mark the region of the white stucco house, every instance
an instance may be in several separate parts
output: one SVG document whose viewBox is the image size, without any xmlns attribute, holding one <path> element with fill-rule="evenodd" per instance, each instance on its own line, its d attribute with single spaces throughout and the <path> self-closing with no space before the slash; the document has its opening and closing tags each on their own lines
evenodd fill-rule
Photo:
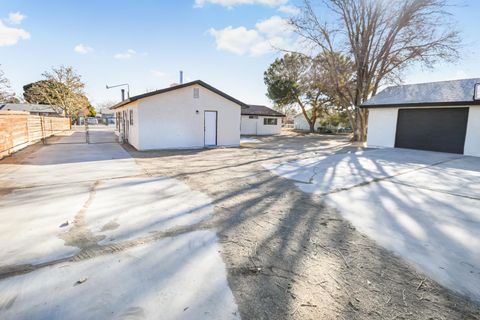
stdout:
<svg viewBox="0 0 480 320">
<path fill-rule="evenodd" d="M 282 119 L 286 116 L 281 113 L 262 105 L 249 105 L 248 108 L 242 108 L 241 115 L 241 135 L 271 135 L 280 134 L 282 126 Z"/>
<path fill-rule="evenodd" d="M 249 108 L 246 104 L 199 80 L 186 83 L 128 98 L 112 107 L 116 115 L 117 133 L 120 137 L 138 150 L 199 148 L 220 146 L 233 147 L 240 145 L 240 121 L 242 108 Z"/>
<path fill-rule="evenodd" d="M 310 130 L 310 127 L 302 112 L 300 112 L 300 113 L 294 116 L 294 128 L 295 130 L 308 131 Z M 321 126 L 319 117 L 318 119 L 317 117 L 314 127 L 317 132 Z"/>
<path fill-rule="evenodd" d="M 365 102 L 361 107 L 369 109 L 368 121 L 367 144 L 373 147 L 395 147 L 454 153 L 475 156 L 480 156 L 480 78 L 405 85 L 389 87 Z"/>
</svg>

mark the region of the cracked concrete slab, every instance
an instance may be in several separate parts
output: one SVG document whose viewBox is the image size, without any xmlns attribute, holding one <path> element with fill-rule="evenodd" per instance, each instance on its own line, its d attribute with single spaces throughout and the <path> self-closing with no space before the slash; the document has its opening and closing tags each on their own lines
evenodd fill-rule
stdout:
<svg viewBox="0 0 480 320">
<path fill-rule="evenodd" d="M 335 208 L 360 231 L 376 241 L 381 245 L 399 255 L 443 285 L 480 302 L 480 243 L 478 237 L 480 233 L 480 167 L 480 158 L 468 157 L 442 153 L 396 149 L 383 149 L 347 154 L 341 154 L 314 159 L 302 160 L 284 164 L 266 166 L 276 174 L 295 181 L 301 191 L 323 195 L 326 203 Z"/>
<path fill-rule="evenodd" d="M 103 181 L 97 186 L 96 191 L 98 201 L 94 201 L 91 205 L 86 220 L 87 224 L 94 234 L 103 234 L 105 238 L 99 241 L 100 245 L 129 240 L 154 232 L 167 230 L 179 226 L 185 226 L 195 224 L 209 218 L 214 213 L 210 198 L 202 193 L 193 190 L 186 185 L 175 179 L 167 178 L 134 177 Z M 116 227 L 107 227 L 112 225 Z"/>
<path fill-rule="evenodd" d="M 239 319 L 239 314 L 232 293 L 225 285 L 226 272 L 223 262 L 218 254 L 218 239 L 213 231 L 196 231 L 176 237 L 163 239 L 154 243 L 133 248 L 117 253 L 79 262 L 70 262 L 37 270 L 28 274 L 13 277 L 0 281 L 0 314 L 2 319 L 151 319 L 160 317 L 164 319 Z"/>
<path fill-rule="evenodd" d="M 287 163 L 263 165 L 265 168 L 270 170 L 276 174 L 295 181 L 297 185 L 302 191 L 310 193 L 323 194 L 344 189 L 395 176 L 426 167 L 430 165 L 455 159 L 459 157 L 458 155 L 440 153 L 433 158 L 429 157 L 427 153 L 421 151 L 407 150 L 402 151 L 401 161 L 399 161 L 398 154 L 393 153 L 388 149 L 375 150 L 343 153 L 331 155 L 298 160 Z"/>
<path fill-rule="evenodd" d="M 214 230 L 195 229 L 195 225 L 209 218 L 213 211 L 210 198 L 174 178 L 150 177 L 141 169 L 124 149 L 117 144 L 72 144 L 68 137 L 58 139 L 58 143 L 42 147 L 19 162 L 8 160 L 0 168 L 0 184 L 6 186 L 0 196 L 0 241 L 0 318 L 13 319 L 72 319 L 145 316 L 161 315 L 165 319 L 186 318 L 237 319 L 237 308 L 227 281 L 225 268 L 221 259 Z M 89 280 L 73 286 L 74 282 L 84 278 Z"/>
<path fill-rule="evenodd" d="M 135 163 L 128 153 L 116 144 L 112 143 L 108 144 L 82 144 L 74 143 L 72 144 L 58 144 L 48 145 L 41 148 L 36 152 L 30 155 L 20 163 L 11 163 L 2 164 L 2 169 L 0 172 L 0 181 L 2 185 L 6 185 L 17 188 L 30 188 L 38 186 L 52 186 L 99 180 L 133 176 L 138 175 L 143 175 L 144 173 Z"/>
<path fill-rule="evenodd" d="M 60 227 L 65 222 L 71 220 L 81 208 L 88 198 L 90 183 L 77 183 L 66 187 L 62 185 L 54 187 L 49 186 L 21 189 L 17 189 L 7 195 L 0 198 L 0 218 L 2 222 L 0 226 L 0 267 L 21 264 L 37 264 L 56 259 L 67 257 L 79 252 L 80 248 L 65 246 L 65 242 L 58 236 L 67 232 L 68 228 Z"/>
</svg>

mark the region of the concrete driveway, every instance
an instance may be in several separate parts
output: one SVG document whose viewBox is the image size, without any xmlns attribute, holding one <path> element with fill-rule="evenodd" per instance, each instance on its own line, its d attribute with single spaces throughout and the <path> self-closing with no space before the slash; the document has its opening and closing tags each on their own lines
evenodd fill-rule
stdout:
<svg viewBox="0 0 480 320">
<path fill-rule="evenodd" d="M 161 315 L 162 319 L 238 319 L 238 310 L 228 283 L 215 231 L 210 229 L 195 230 L 188 227 L 209 219 L 213 211 L 210 198 L 174 178 L 150 177 L 142 170 L 122 147 L 114 143 L 85 144 L 83 139 L 84 133 L 76 132 L 69 136 L 51 140 L 54 144 L 24 151 L 11 158 L 1 161 L 0 169 L 0 319 L 94 319 L 117 318 L 153 318 Z M 100 135 L 91 137 L 91 141 L 112 141 L 112 132 L 101 130 Z"/>
<path fill-rule="evenodd" d="M 327 204 L 334 207 L 361 232 L 367 235 L 384 247 L 399 255 L 443 285 L 480 302 L 480 158 L 468 157 L 450 154 L 402 149 L 381 149 L 304 159 L 281 164 L 269 164 L 264 166 L 276 174 L 295 181 L 296 186 L 303 191 L 323 196 Z"/>
</svg>

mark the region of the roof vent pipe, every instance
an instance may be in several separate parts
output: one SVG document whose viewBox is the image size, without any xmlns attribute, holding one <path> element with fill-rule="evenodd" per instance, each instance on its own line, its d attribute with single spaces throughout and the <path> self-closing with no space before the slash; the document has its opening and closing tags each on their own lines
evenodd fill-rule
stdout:
<svg viewBox="0 0 480 320">
<path fill-rule="evenodd" d="M 106 85 L 106 89 L 117 88 L 115 87 L 126 86 L 127 88 L 127 98 L 130 98 L 130 94 L 129 85 L 128 83 L 123 83 L 125 84 L 114 85 L 112 86 Z M 125 99 L 125 91 L 126 90 L 122 89 L 121 90 L 122 101 L 126 100 Z"/>
<path fill-rule="evenodd" d="M 179 74 L 179 83 L 182 84 L 183 84 L 183 71 L 180 71 Z"/>
</svg>

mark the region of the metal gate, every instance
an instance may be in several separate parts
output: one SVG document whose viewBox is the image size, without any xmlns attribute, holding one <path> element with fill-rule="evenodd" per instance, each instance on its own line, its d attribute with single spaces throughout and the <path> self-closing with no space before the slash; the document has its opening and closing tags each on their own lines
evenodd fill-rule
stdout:
<svg viewBox="0 0 480 320">
<path fill-rule="evenodd" d="M 70 131 L 62 132 L 54 135 L 50 137 L 44 139 L 44 144 L 92 144 L 113 143 L 117 143 L 118 139 L 115 133 L 115 125 L 94 124 L 90 124 L 85 121 L 84 125 L 73 125 Z"/>
</svg>

